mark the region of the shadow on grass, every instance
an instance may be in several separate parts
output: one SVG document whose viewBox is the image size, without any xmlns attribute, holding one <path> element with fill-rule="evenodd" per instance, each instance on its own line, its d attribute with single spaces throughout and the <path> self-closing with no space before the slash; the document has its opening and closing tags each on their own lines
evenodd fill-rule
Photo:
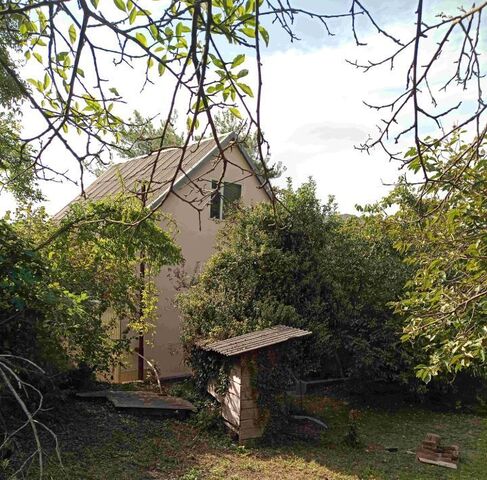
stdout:
<svg viewBox="0 0 487 480">
<path fill-rule="evenodd" d="M 165 419 L 137 417 L 120 413 L 104 403 L 69 401 L 50 420 L 59 438 L 63 452 L 64 470 L 51 458 L 47 464 L 46 479 L 94 480 L 105 479 L 129 480 L 157 479 L 212 480 L 309 479 L 350 480 L 367 479 L 394 480 L 487 479 L 487 421 L 483 418 L 467 414 L 434 412 L 425 408 L 412 407 L 388 410 L 365 407 L 359 409 L 358 429 L 361 446 L 353 449 L 342 442 L 348 428 L 348 415 L 351 405 L 344 399 L 314 395 L 303 398 L 303 407 L 308 413 L 323 419 L 330 427 L 319 440 L 311 442 L 295 441 L 273 446 L 242 447 L 234 444 L 226 434 L 204 432 L 188 422 Z M 444 443 L 459 443 L 461 462 L 458 471 L 420 464 L 415 459 L 414 450 L 428 431 L 440 434 Z M 398 452 L 387 452 L 384 447 L 396 447 Z M 31 470 L 27 477 L 36 478 L 37 471 Z"/>
</svg>

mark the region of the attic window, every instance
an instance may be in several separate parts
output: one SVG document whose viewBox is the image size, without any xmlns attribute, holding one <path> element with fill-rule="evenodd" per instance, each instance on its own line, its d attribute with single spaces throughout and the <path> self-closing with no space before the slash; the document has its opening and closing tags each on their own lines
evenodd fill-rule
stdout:
<svg viewBox="0 0 487 480">
<path fill-rule="evenodd" d="M 224 219 L 229 209 L 232 205 L 240 200 L 242 188 L 240 184 L 225 182 L 221 183 L 219 190 L 217 192 L 218 180 L 212 180 L 212 190 L 216 191 L 212 194 L 210 209 L 210 218 L 220 219 Z"/>
</svg>

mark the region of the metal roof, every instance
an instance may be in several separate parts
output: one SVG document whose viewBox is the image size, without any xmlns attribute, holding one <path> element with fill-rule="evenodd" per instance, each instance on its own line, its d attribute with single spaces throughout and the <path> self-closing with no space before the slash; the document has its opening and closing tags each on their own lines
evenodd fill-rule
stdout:
<svg viewBox="0 0 487 480">
<path fill-rule="evenodd" d="M 226 356 L 233 356 L 284 342 L 294 338 L 309 336 L 312 332 L 282 325 L 278 325 L 273 327 L 250 333 L 234 337 L 202 346 L 203 349 L 216 352 Z"/>
<path fill-rule="evenodd" d="M 122 193 L 135 194 L 142 183 L 150 181 L 152 175 L 152 180 L 148 194 L 148 202 L 150 207 L 157 207 L 169 191 L 171 184 L 176 187 L 183 183 L 195 169 L 210 159 L 215 159 L 211 170 L 222 160 L 220 152 L 214 138 L 201 140 L 189 145 L 181 163 L 182 147 L 166 148 L 148 155 L 135 158 L 112 166 L 101 175 L 89 186 L 85 189 L 86 199 L 97 200 Z M 236 133 L 232 132 L 220 138 L 220 145 L 224 149 L 237 145 L 249 165 L 262 182 L 256 166 L 245 150 L 237 141 Z M 82 196 L 78 196 L 55 215 L 54 219 L 61 219 L 67 211 L 70 204 L 82 200 Z M 271 195 L 270 191 L 265 187 L 266 192 Z M 174 180 L 175 174 L 178 177 Z"/>
<path fill-rule="evenodd" d="M 209 158 L 217 147 L 214 139 L 207 139 L 188 146 L 179 171 L 176 171 L 181 160 L 182 150 L 178 147 L 163 149 L 152 154 L 139 157 L 111 166 L 90 185 L 85 189 L 86 199 L 97 200 L 124 192 L 128 194 L 133 193 L 139 188 L 141 183 L 150 181 L 152 174 L 152 181 L 148 195 L 149 202 L 154 201 L 166 193 L 170 186 L 177 172 L 179 178 L 175 181 L 180 181 L 203 159 Z M 70 204 L 68 204 L 53 217 L 58 219 L 62 217 L 67 210 Z M 82 200 L 82 196 L 78 196 L 71 203 Z"/>
</svg>

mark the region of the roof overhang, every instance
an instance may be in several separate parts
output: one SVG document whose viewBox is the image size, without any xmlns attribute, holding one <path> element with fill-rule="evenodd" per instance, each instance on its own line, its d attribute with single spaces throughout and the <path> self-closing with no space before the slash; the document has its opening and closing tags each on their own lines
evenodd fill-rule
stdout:
<svg viewBox="0 0 487 480">
<path fill-rule="evenodd" d="M 185 172 L 176 179 L 172 186 L 168 187 L 162 194 L 152 201 L 148 206 L 152 209 L 156 209 L 162 204 L 172 189 L 180 187 L 186 181 L 190 178 L 190 175 L 196 171 L 201 166 L 211 159 L 217 156 L 226 149 L 234 145 L 237 147 L 247 163 L 257 178 L 260 184 L 260 188 L 264 189 L 270 200 L 274 201 L 274 196 L 272 191 L 268 184 L 260 174 L 256 164 L 244 147 L 238 142 L 238 138 L 236 132 L 229 132 L 215 147 L 190 168 L 187 172 Z"/>
</svg>

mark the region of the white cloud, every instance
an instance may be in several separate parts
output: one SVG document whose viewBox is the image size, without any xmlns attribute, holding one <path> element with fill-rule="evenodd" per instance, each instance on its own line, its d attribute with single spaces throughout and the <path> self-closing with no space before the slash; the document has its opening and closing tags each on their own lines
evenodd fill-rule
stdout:
<svg viewBox="0 0 487 480">
<path fill-rule="evenodd" d="M 381 58 L 395 46 L 376 34 L 360 38 L 368 43 L 367 47 L 356 48 L 352 41 L 313 48 L 308 40 L 301 50 L 289 46 L 286 50 L 266 52 L 263 61 L 264 83 L 262 105 L 262 118 L 263 128 L 270 143 L 273 161 L 281 161 L 287 168 L 286 176 L 291 176 L 297 185 L 312 175 L 317 182 L 320 196 L 324 199 L 330 194 L 335 195 L 342 212 L 354 212 L 354 205 L 376 201 L 389 190 L 383 183 L 392 183 L 398 176 L 397 164 L 390 163 L 385 153 L 377 149 L 369 156 L 358 151 L 355 146 L 365 141 L 369 134 L 375 135 L 382 115 L 364 105 L 363 101 L 383 103 L 394 98 L 404 87 L 407 57 L 398 61 L 393 71 L 386 66 L 366 74 L 346 63 L 345 59 L 365 61 Z M 156 80 L 141 93 L 143 73 L 124 66 L 112 66 L 107 61 L 105 77 L 124 95 L 127 102 L 126 113 L 137 108 L 145 115 L 165 114 L 168 109 L 173 82 L 165 77 Z M 47 209 L 54 213 L 79 193 L 79 186 L 67 183 L 59 184 L 50 183 L 43 187 L 48 198 Z M 395 34 L 404 37 L 411 34 L 414 24 L 409 17 L 407 22 L 399 20 L 391 27 Z M 66 154 L 62 146 L 54 144 L 49 153 L 52 161 L 58 166 L 65 164 Z M 27 111 L 24 118 L 27 131 L 34 131 L 39 125 L 34 112 Z M 442 95 L 443 106 L 456 101 L 458 90 L 453 88 Z M 187 107 L 184 93 L 178 103 L 179 112 L 184 116 Z M 255 70 L 249 57 L 250 76 L 246 83 L 255 84 Z M 2 195 L 0 211 L 10 208 L 13 204 Z M 71 163 L 70 172 L 76 175 L 77 171 Z M 440 69 L 437 79 L 444 75 L 444 70 Z"/>
</svg>

